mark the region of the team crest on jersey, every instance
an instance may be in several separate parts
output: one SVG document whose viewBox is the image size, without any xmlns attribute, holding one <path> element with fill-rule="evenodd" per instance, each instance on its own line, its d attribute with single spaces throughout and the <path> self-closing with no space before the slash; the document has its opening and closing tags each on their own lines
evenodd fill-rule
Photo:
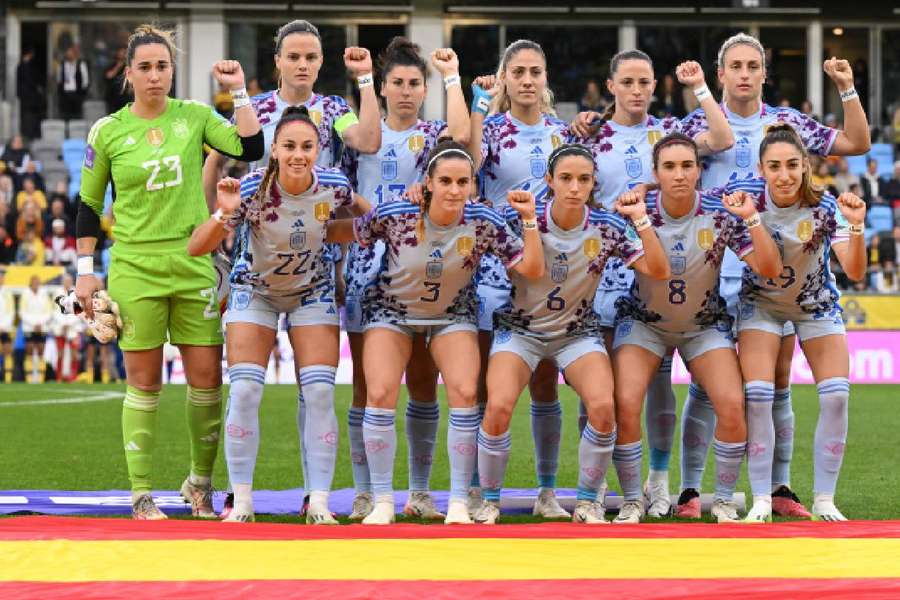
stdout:
<svg viewBox="0 0 900 600">
<path fill-rule="evenodd" d="M 812 238 L 813 230 L 813 224 L 811 220 L 807 219 L 800 222 L 797 226 L 796 233 L 799 239 L 803 242 L 807 242 Z"/>
<path fill-rule="evenodd" d="M 315 204 L 314 209 L 314 214 L 316 219 L 321 222 L 327 221 L 329 219 L 331 212 L 331 205 L 327 202 L 320 202 Z"/>
<path fill-rule="evenodd" d="M 189 129 L 188 125 L 187 120 L 183 118 L 179 118 L 174 121 L 172 125 L 172 130 L 174 134 L 177 138 L 182 139 L 188 137 L 189 133 Z"/>
<path fill-rule="evenodd" d="M 146 133 L 146 138 L 149 143 L 154 146 L 159 146 L 163 144 L 164 138 L 164 134 L 162 130 L 158 128 L 149 128 Z"/>
<path fill-rule="evenodd" d="M 568 272 L 568 265 L 563 262 L 555 262 L 551 268 L 551 278 L 554 283 L 560 283 L 564 282 L 567 278 Z"/>
<path fill-rule="evenodd" d="M 583 246 L 583 251 L 586 257 L 590 260 L 592 260 L 598 256 L 600 252 L 601 247 L 601 243 L 600 239 L 596 238 L 589 238 L 584 241 Z"/>
<path fill-rule="evenodd" d="M 653 130 L 647 131 L 647 138 L 648 142 L 651 147 L 661 140 L 663 136 L 661 131 Z"/>
<path fill-rule="evenodd" d="M 398 174 L 398 162 L 391 160 L 387 160 L 381 162 L 382 170 L 382 179 L 386 181 L 391 181 L 397 178 Z"/>
<path fill-rule="evenodd" d="M 630 158 L 625 160 L 626 172 L 629 178 L 636 179 L 641 175 L 642 171 L 642 163 L 641 159 L 637 158 Z"/>
<path fill-rule="evenodd" d="M 712 229 L 708 228 L 703 228 L 698 231 L 697 236 L 697 243 L 700 248 L 704 250 L 708 250 L 712 247 L 714 239 L 714 235 Z"/>
<path fill-rule="evenodd" d="M 321 124 L 322 118 L 322 112 L 318 110 L 309 110 L 309 117 L 317 127 Z"/>
<path fill-rule="evenodd" d="M 736 165 L 740 168 L 748 168 L 752 162 L 750 145 L 744 144 L 738 144 L 735 150 L 735 159 Z"/>
<path fill-rule="evenodd" d="M 443 264 L 438 261 L 429 261 L 426 265 L 426 279 L 439 279 L 442 274 Z"/>
<path fill-rule="evenodd" d="M 680 256 L 670 256 L 670 263 L 671 271 L 672 275 L 681 275 L 685 273 L 686 267 L 686 257 Z"/>
<path fill-rule="evenodd" d="M 552 134 L 551 137 L 551 142 L 553 149 L 557 148 L 562 144 L 562 140 L 560 136 L 556 134 Z"/>
<path fill-rule="evenodd" d="M 474 238 L 469 236 L 464 236 L 457 239 L 456 244 L 456 248 L 457 252 L 460 256 L 467 257 L 471 255 L 474 248 Z"/>
<path fill-rule="evenodd" d="M 420 134 L 416 134 L 409 137 L 407 142 L 409 150 L 413 153 L 416 154 L 423 150 L 425 146 L 425 137 Z"/>
<path fill-rule="evenodd" d="M 295 250 L 300 250 L 305 247 L 306 243 L 306 232 L 300 231 L 302 232 L 295 232 L 291 233 L 289 241 L 290 247 Z"/>
</svg>

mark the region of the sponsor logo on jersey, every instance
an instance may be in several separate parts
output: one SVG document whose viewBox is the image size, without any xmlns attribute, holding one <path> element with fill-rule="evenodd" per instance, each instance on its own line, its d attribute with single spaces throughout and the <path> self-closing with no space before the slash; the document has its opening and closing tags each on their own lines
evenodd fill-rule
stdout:
<svg viewBox="0 0 900 600">
<path fill-rule="evenodd" d="M 796 229 L 796 233 L 799 239 L 803 242 L 807 242 L 812 238 L 813 230 L 813 224 L 811 220 L 806 219 L 799 222 Z"/>
<path fill-rule="evenodd" d="M 583 246 L 583 251 L 586 257 L 590 260 L 592 260 L 598 256 L 600 252 L 601 248 L 601 240 L 597 238 L 589 238 L 584 241 Z"/>
<path fill-rule="evenodd" d="M 555 262 L 551 268 L 551 280 L 556 283 L 560 283 L 564 282 L 567 278 L 568 272 L 568 265 L 563 262 Z"/>
<path fill-rule="evenodd" d="M 681 275 L 685 273 L 686 267 L 686 257 L 680 256 L 670 256 L 670 263 L 671 271 L 672 275 Z"/>
<path fill-rule="evenodd" d="M 398 175 L 398 162 L 394 160 L 386 160 L 381 162 L 381 169 L 382 179 L 386 181 L 391 181 L 396 179 Z"/>
<path fill-rule="evenodd" d="M 672 246 L 671 251 L 674 252 L 684 252 L 685 248 L 682 242 L 678 241 Z"/>
<path fill-rule="evenodd" d="M 420 134 L 414 134 L 408 138 L 407 144 L 410 151 L 416 154 L 420 152 L 424 149 L 425 145 L 425 137 Z"/>
<path fill-rule="evenodd" d="M 93 170 L 96 152 L 92 145 L 87 145 L 85 152 L 84 159 L 84 166 L 89 169 Z"/>
<path fill-rule="evenodd" d="M 162 130 L 158 128 L 149 128 L 146 133 L 146 138 L 149 143 L 154 146 L 159 146 L 163 144 L 164 138 L 164 134 Z"/>
<path fill-rule="evenodd" d="M 714 239 L 714 235 L 711 228 L 701 228 L 697 234 L 697 243 L 700 248 L 704 250 L 708 250 L 712 247 Z"/>
<path fill-rule="evenodd" d="M 629 158 L 625 160 L 626 174 L 632 179 L 638 178 L 642 173 L 642 162 L 640 158 Z"/>
<path fill-rule="evenodd" d="M 426 278 L 431 280 L 440 278 L 442 274 L 443 264 L 438 261 L 429 261 L 426 265 Z"/>
<path fill-rule="evenodd" d="M 331 206 L 329 202 L 320 202 L 315 204 L 314 209 L 314 214 L 316 219 L 321 222 L 327 221 L 329 219 L 331 212 Z"/>
<path fill-rule="evenodd" d="M 433 259 L 442 259 L 442 253 L 440 249 L 441 248 L 437 248 L 428 256 Z"/>
<path fill-rule="evenodd" d="M 321 125 L 322 117 L 323 116 L 322 111 L 318 110 L 309 110 L 309 117 L 317 127 Z"/>
<path fill-rule="evenodd" d="M 468 236 L 464 236 L 457 239 L 456 244 L 456 248 L 457 252 L 460 256 L 467 257 L 472 254 L 474 248 L 474 244 L 475 238 Z"/>
<path fill-rule="evenodd" d="M 305 247 L 306 243 L 306 232 L 303 231 L 299 232 L 293 232 L 290 234 L 289 243 L 291 248 L 295 250 L 299 250 Z"/>
<path fill-rule="evenodd" d="M 135 144 L 136 142 L 134 138 L 130 135 L 129 135 L 123 145 L 126 146 L 130 146 Z"/>
<path fill-rule="evenodd" d="M 663 136 L 661 131 L 655 130 L 651 130 L 647 132 L 647 141 L 651 147 L 661 140 Z"/>
<path fill-rule="evenodd" d="M 175 119 L 172 125 L 172 130 L 174 134 L 177 138 L 183 139 L 189 136 L 189 129 L 188 125 L 187 120 L 183 118 Z"/>
<path fill-rule="evenodd" d="M 546 171 L 546 160 L 540 147 L 535 146 L 530 153 L 530 159 L 531 173 L 532 177 L 537 178 L 543 177 Z"/>
</svg>

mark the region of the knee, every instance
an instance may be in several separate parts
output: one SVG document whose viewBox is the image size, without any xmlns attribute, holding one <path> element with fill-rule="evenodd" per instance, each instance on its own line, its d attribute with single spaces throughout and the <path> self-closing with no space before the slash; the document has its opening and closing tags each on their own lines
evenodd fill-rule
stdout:
<svg viewBox="0 0 900 600">
<path fill-rule="evenodd" d="M 483 420 L 483 427 L 487 433 L 494 435 L 498 435 L 508 430 L 512 417 L 514 405 L 514 401 L 507 400 L 503 400 L 492 398 L 489 402 L 486 408 Z"/>
<path fill-rule="evenodd" d="M 394 385 L 390 385 L 384 382 L 377 381 L 367 382 L 366 399 L 366 406 L 374 408 L 381 408 L 390 409 L 395 408 L 397 398 L 398 386 Z"/>
<path fill-rule="evenodd" d="M 739 393 L 732 393 L 723 397 L 718 406 L 716 412 L 716 417 L 723 427 L 730 429 L 734 429 L 742 427 L 745 422 L 745 412 L 743 400 L 743 395 Z"/>
<path fill-rule="evenodd" d="M 604 400 L 595 400 L 589 401 L 585 400 L 588 415 L 588 419 L 594 429 L 601 432 L 607 432 L 612 431 L 616 423 L 614 406 L 611 398 Z"/>
<path fill-rule="evenodd" d="M 194 388 L 206 389 L 214 388 L 222 385 L 222 375 L 221 366 L 218 361 L 192 367 L 191 371 L 185 374 L 189 384 Z"/>
</svg>

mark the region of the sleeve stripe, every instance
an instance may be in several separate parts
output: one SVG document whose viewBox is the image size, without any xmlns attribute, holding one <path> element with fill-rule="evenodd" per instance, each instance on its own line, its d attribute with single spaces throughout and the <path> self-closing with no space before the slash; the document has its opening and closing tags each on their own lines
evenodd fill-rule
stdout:
<svg viewBox="0 0 900 600">
<path fill-rule="evenodd" d="M 106 116 L 97 121 L 91 128 L 88 135 L 86 142 L 90 145 L 95 144 L 97 138 L 100 132 L 101 128 L 113 120 L 111 116 Z"/>
</svg>

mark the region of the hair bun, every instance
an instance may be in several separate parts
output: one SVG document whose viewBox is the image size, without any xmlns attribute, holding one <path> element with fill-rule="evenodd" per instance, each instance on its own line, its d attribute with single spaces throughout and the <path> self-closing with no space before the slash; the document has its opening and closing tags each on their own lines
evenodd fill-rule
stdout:
<svg viewBox="0 0 900 600">
<path fill-rule="evenodd" d="M 287 116 L 298 114 L 303 115 L 309 117 L 309 109 L 305 106 L 289 106 L 282 111 L 282 117 Z"/>
</svg>

